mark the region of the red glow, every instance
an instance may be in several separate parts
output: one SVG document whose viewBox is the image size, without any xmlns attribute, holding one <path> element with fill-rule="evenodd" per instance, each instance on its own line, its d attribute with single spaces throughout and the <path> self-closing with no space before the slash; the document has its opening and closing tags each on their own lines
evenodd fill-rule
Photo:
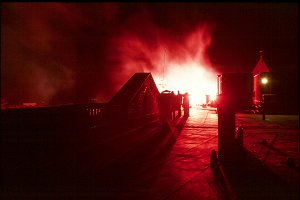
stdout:
<svg viewBox="0 0 300 200">
<path fill-rule="evenodd" d="M 181 93 L 188 92 L 190 95 L 190 104 L 193 106 L 197 104 L 201 104 L 205 102 L 205 94 L 216 94 L 216 76 L 212 72 L 205 70 L 206 67 L 199 64 L 194 61 L 188 61 L 182 64 L 175 63 L 169 65 L 170 69 L 165 76 L 164 80 L 165 86 L 163 89 L 162 85 L 158 84 L 158 88 L 161 92 L 165 88 L 169 90 L 176 91 L 181 91 Z M 159 82 L 159 77 L 154 77 L 156 80 L 156 82 Z"/>
<path fill-rule="evenodd" d="M 122 56 L 123 70 L 118 74 L 129 76 L 136 72 L 151 72 L 160 92 L 164 90 L 170 90 L 177 94 L 178 89 L 182 93 L 188 92 L 190 95 L 190 105 L 193 106 L 200 104 L 205 103 L 205 95 L 215 95 L 217 92 L 217 73 L 213 70 L 208 57 L 206 54 L 206 50 L 211 43 L 210 27 L 206 26 L 200 26 L 195 31 L 188 35 L 181 41 L 177 41 L 175 40 L 170 44 L 162 39 L 157 39 L 157 45 L 151 46 L 137 37 L 130 35 L 125 35 L 120 40 L 118 45 Z"/>
</svg>

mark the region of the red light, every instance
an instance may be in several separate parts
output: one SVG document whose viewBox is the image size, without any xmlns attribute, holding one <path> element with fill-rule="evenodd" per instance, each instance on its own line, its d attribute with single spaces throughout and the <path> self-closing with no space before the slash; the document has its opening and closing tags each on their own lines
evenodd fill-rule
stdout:
<svg viewBox="0 0 300 200">
<path fill-rule="evenodd" d="M 120 51 L 123 69 L 118 72 L 118 79 L 121 80 L 120 76 L 127 74 L 128 76 L 138 71 L 151 72 L 157 86 L 160 92 L 167 90 L 183 93 L 187 92 L 190 96 L 190 105 L 193 106 L 197 104 L 201 105 L 206 102 L 206 95 L 217 94 L 217 81 L 216 77 L 217 73 L 213 70 L 210 60 L 206 53 L 207 48 L 211 45 L 211 38 L 210 33 L 211 27 L 207 25 L 204 26 L 200 26 L 181 40 L 174 40 L 172 44 L 169 44 L 167 40 L 162 39 L 158 41 L 158 45 L 149 47 L 147 43 L 138 37 L 131 35 L 124 35 L 119 39 L 120 44 L 118 46 Z"/>
<path fill-rule="evenodd" d="M 170 64 L 170 69 L 166 75 L 164 82 L 166 86 L 163 89 L 162 86 L 158 84 L 158 89 L 161 91 L 167 88 L 167 89 L 175 92 L 179 90 L 181 93 L 188 92 L 190 95 L 190 104 L 193 106 L 199 104 L 205 103 L 206 99 L 205 98 L 206 93 L 211 95 L 216 94 L 217 90 L 217 82 L 215 74 L 205 69 L 206 67 L 199 64 L 193 61 L 188 62 L 179 64 L 175 63 Z"/>
</svg>

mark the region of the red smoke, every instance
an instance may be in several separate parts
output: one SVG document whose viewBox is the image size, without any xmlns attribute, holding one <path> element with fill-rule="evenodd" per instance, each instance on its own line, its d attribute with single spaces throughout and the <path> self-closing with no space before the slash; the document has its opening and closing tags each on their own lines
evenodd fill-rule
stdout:
<svg viewBox="0 0 300 200">
<path fill-rule="evenodd" d="M 131 35 L 123 35 L 119 40 L 118 46 L 122 62 L 122 67 L 119 71 L 119 75 L 127 77 L 136 72 L 151 72 L 160 91 L 167 90 L 171 90 L 177 93 L 178 89 L 181 93 L 188 92 L 191 96 L 191 101 L 192 105 L 199 103 L 205 103 L 205 94 L 216 94 L 217 90 L 216 77 L 217 73 L 213 69 L 206 51 L 211 43 L 211 37 L 210 35 L 211 27 L 205 24 L 199 26 L 179 41 L 171 40 L 173 41 L 165 40 L 165 38 L 173 38 L 171 36 L 160 34 L 153 43 L 156 44 L 151 46 L 138 37 Z M 159 31 L 156 27 L 154 30 Z"/>
<path fill-rule="evenodd" d="M 94 98 L 101 102 L 107 102 L 129 78 L 136 72 L 151 72 L 160 90 L 166 89 L 184 92 L 189 92 L 194 96 L 215 92 L 216 77 L 207 54 L 207 50 L 211 43 L 211 26 L 201 19 L 201 14 L 196 8 L 191 12 L 191 6 L 168 6 L 161 4 L 84 3 L 2 3 L 2 30 L 1 37 L 2 41 L 1 70 L 1 97 L 11 103 L 33 102 L 51 104 L 87 102 Z M 166 86 L 162 88 L 162 78 Z"/>
</svg>

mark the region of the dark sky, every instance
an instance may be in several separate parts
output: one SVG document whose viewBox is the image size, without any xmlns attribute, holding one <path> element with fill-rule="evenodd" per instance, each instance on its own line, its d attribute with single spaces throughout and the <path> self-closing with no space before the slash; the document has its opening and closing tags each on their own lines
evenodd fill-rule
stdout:
<svg viewBox="0 0 300 200">
<path fill-rule="evenodd" d="M 213 68 L 219 72 L 236 71 L 251 72 L 259 58 L 259 50 L 263 49 L 263 58 L 271 71 L 293 71 L 298 75 L 298 4 L 294 3 L 204 3 L 139 3 L 44 3 L 1 3 L 1 97 L 10 103 L 35 102 L 41 102 L 53 104 L 87 102 L 91 99 L 96 98 L 100 101 L 108 101 L 112 96 L 133 74 L 145 70 L 140 65 L 146 65 L 149 70 L 157 70 L 152 53 L 162 46 L 168 49 L 168 59 L 180 59 L 178 48 L 187 36 L 200 27 L 208 27 L 211 41 L 204 54 L 210 61 Z M 129 66 L 127 60 L 137 64 Z"/>
</svg>

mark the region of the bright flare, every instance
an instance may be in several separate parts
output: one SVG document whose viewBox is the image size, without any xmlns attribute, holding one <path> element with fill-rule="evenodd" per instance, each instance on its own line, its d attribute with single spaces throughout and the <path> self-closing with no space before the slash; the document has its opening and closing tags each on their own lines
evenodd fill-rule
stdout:
<svg viewBox="0 0 300 200">
<path fill-rule="evenodd" d="M 211 32 L 212 26 L 208 24 L 202 24 L 197 27 L 191 32 L 180 39 L 174 37 L 171 44 L 169 44 L 170 35 L 165 35 L 165 32 L 158 28 L 154 31 L 160 36 L 154 41 L 152 41 L 150 47 L 148 43 L 136 35 L 132 34 L 125 34 L 120 37 L 117 44 L 121 62 L 124 70 L 120 70 L 119 69 L 117 79 L 121 82 L 115 86 L 121 87 L 123 80 L 137 72 L 151 72 L 159 91 L 169 90 L 177 94 L 178 90 L 182 94 L 188 92 L 191 106 L 206 104 L 206 95 L 213 95 L 217 93 L 217 75 L 213 68 L 207 53 L 206 50 L 211 44 L 212 40 L 210 32 Z"/>
<path fill-rule="evenodd" d="M 160 92 L 166 89 L 173 91 L 176 95 L 178 90 L 182 93 L 188 92 L 190 96 L 190 105 L 193 106 L 200 105 L 206 102 L 206 95 L 215 95 L 217 92 L 217 78 L 216 74 L 205 69 L 206 67 L 200 65 L 193 61 L 189 61 L 189 62 L 178 64 L 173 63 L 168 66 L 169 69 L 165 76 L 165 79 L 163 80 L 156 81 Z M 158 79 L 155 76 L 154 79 Z"/>
<path fill-rule="evenodd" d="M 267 84 L 268 83 L 268 79 L 266 78 L 262 78 L 261 81 L 262 84 Z"/>
<path fill-rule="evenodd" d="M 212 94 L 211 96 L 210 94 L 210 101 L 215 101 L 216 99 L 216 94 Z"/>
</svg>

